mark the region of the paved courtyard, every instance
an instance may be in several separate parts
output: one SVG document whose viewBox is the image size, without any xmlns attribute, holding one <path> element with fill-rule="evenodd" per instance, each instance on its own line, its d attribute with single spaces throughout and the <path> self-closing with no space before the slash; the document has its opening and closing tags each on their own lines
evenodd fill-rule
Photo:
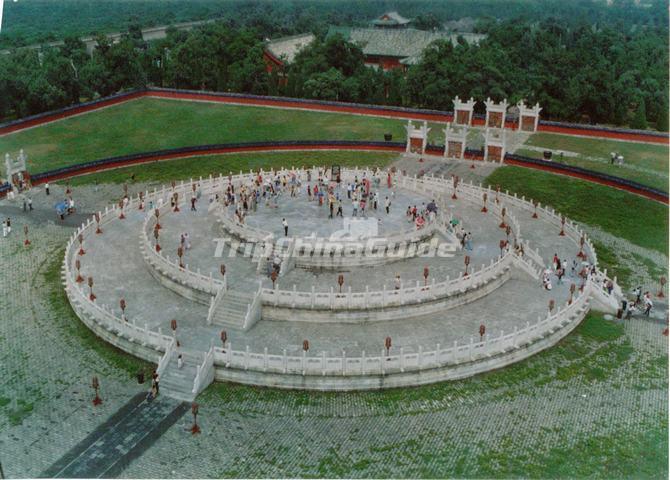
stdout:
<svg viewBox="0 0 670 480">
<path fill-rule="evenodd" d="M 366 393 L 326 394 L 281 391 L 215 383 L 199 397 L 202 434 L 193 438 L 187 430 L 193 420 L 185 414 L 120 474 L 124 477 L 279 477 L 328 476 L 361 477 L 530 476 L 663 477 L 667 463 L 668 347 L 663 320 L 638 318 L 619 324 L 594 315 L 556 347 L 510 368 L 466 380 L 418 388 Z M 141 368 L 148 372 L 151 366 L 122 354 L 93 336 L 71 312 L 59 283 L 63 246 L 81 216 L 62 226 L 54 222 L 50 200 L 39 189 L 34 195 L 36 211 L 23 214 L 16 204 L 0 203 L 0 215 L 13 217 L 14 231 L 8 239 L 0 239 L 3 274 L 0 284 L 0 361 L 5 374 L 0 377 L 0 460 L 6 477 L 39 476 L 147 385 L 138 385 L 133 375 Z M 133 257 L 138 238 L 128 230 L 128 237 L 105 245 L 107 251 L 130 255 L 124 284 L 115 281 L 107 302 L 116 307 L 119 297 L 133 290 L 131 280 L 147 269 Z M 129 311 L 152 323 L 151 312 L 157 305 L 178 316 L 181 298 L 167 291 L 161 296 L 147 295 L 129 300 Z M 121 186 L 102 186 L 97 193 L 87 186 L 74 191 L 81 212 L 90 213 L 121 195 Z M 514 302 L 508 306 L 494 296 L 488 307 L 504 322 L 506 310 L 531 307 Z M 91 376 L 101 378 L 103 405 L 92 407 Z M 433 338 L 398 322 L 398 339 L 411 335 L 431 343 Z M 518 216 L 525 237 L 534 242 L 531 220 Z M 95 272 L 103 296 L 109 273 L 105 268 Z M 31 248 L 22 246 L 22 224 L 30 225 Z M 298 345 L 298 334 L 289 330 L 284 338 Z M 253 328 L 270 337 L 280 330 L 263 332 L 264 321 Z M 372 329 L 368 335 L 374 344 L 383 333 Z M 547 241 L 543 247 L 547 253 L 561 246 Z M 61 187 L 53 187 L 54 195 L 62 193 Z M 422 325 L 440 321 L 426 318 Z"/>
</svg>

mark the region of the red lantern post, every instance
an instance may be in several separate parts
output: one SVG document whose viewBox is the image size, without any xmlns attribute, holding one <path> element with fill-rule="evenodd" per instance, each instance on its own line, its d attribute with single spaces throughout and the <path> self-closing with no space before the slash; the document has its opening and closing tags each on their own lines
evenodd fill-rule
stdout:
<svg viewBox="0 0 670 480">
<path fill-rule="evenodd" d="M 77 271 L 77 276 L 75 281 L 78 283 L 80 283 L 84 281 L 84 278 L 81 276 L 80 271 L 81 264 L 79 259 L 76 259 L 75 262 L 75 267 Z"/>
<path fill-rule="evenodd" d="M 495 203 L 498 204 L 500 203 L 499 198 L 499 194 L 501 189 L 500 185 L 496 185 L 496 190 Z"/>
<path fill-rule="evenodd" d="M 582 259 L 585 260 L 586 260 L 587 256 L 586 255 L 583 251 L 583 249 L 585 242 L 585 238 L 583 234 L 582 234 L 580 238 L 580 249 L 577 255 L 577 257 Z"/>
<path fill-rule="evenodd" d="M 657 297 L 660 298 L 664 298 L 664 294 L 663 289 L 664 291 L 664 286 L 666 283 L 666 278 L 663 276 L 661 276 L 659 280 L 660 284 L 660 289 L 657 294 Z"/>
<path fill-rule="evenodd" d="M 122 312 L 122 317 L 125 321 L 126 318 L 125 315 L 126 303 L 125 299 L 121 298 L 119 302 L 119 305 Z"/>
<path fill-rule="evenodd" d="M 158 230 L 162 228 L 159 222 L 160 211 L 157 207 L 154 211 L 154 214 L 156 218 L 156 223 L 154 228 Z"/>
<path fill-rule="evenodd" d="M 487 205 L 487 193 L 485 192 L 482 197 L 483 199 L 483 206 L 481 210 L 481 212 L 486 213 L 488 212 Z"/>
<path fill-rule="evenodd" d="M 342 287 L 344 283 L 344 278 L 343 274 L 340 274 L 339 273 L 337 282 L 339 286 L 339 293 L 342 293 Z"/>
<path fill-rule="evenodd" d="M 457 188 L 459 180 L 458 176 L 454 175 L 453 178 L 453 193 L 451 198 L 455 200 L 458 198 L 457 195 Z"/>
<path fill-rule="evenodd" d="M 429 267 L 427 266 L 425 266 L 423 270 L 424 284 L 424 286 L 427 286 L 427 280 L 429 276 Z"/>
<path fill-rule="evenodd" d="M 93 376 L 91 385 L 95 392 L 95 397 L 92 403 L 95 407 L 103 403 L 102 400 L 99 395 L 99 390 L 100 384 L 97 376 Z"/>
<path fill-rule="evenodd" d="M 552 312 L 554 310 L 555 306 L 555 301 L 554 299 L 550 299 L 548 304 L 549 312 Z"/>
<path fill-rule="evenodd" d="M 122 198 L 119 202 L 120 213 L 119 218 L 120 219 L 124 219 L 126 218 L 124 214 L 124 199 Z"/>
<path fill-rule="evenodd" d="M 94 215 L 95 220 L 96 224 L 96 229 L 95 233 L 97 234 L 101 234 L 103 233 L 100 227 L 100 214 L 96 212 Z"/>
<path fill-rule="evenodd" d="M 96 300 L 96 296 L 94 295 L 93 290 L 94 281 L 92 276 L 89 276 L 88 279 L 88 285 L 90 289 L 90 293 L 89 298 L 91 301 L 95 301 Z"/>
<path fill-rule="evenodd" d="M 568 304 L 571 305 L 573 300 L 573 296 L 576 289 L 576 285 L 573 283 L 571 283 L 569 291 L 570 291 L 570 295 L 569 299 Z"/>
<path fill-rule="evenodd" d="M 176 332 L 177 327 L 177 323 L 176 319 L 172 319 L 170 322 L 170 326 L 173 332 Z"/>
<path fill-rule="evenodd" d="M 24 225 L 24 235 L 25 239 L 24 242 L 24 246 L 28 247 L 31 243 L 28 237 L 28 226 L 26 225 Z"/>
<path fill-rule="evenodd" d="M 391 355 L 390 354 L 390 350 L 392 346 L 392 340 L 390 336 L 387 336 L 385 339 L 385 343 L 384 343 L 386 351 L 387 356 Z"/>
<path fill-rule="evenodd" d="M 464 258 L 465 269 L 464 276 L 464 277 L 468 275 L 468 267 L 470 263 L 470 256 L 468 255 L 467 254 Z"/>
<path fill-rule="evenodd" d="M 191 428 L 191 432 L 193 436 L 194 435 L 201 433 L 201 430 L 197 423 L 197 416 L 199 409 L 199 408 L 198 404 L 194 402 L 191 409 L 193 417 L 193 424 Z"/>
<path fill-rule="evenodd" d="M 537 210 L 538 206 L 538 202 L 535 200 L 533 200 L 534 212 L 532 216 L 533 219 L 537 219 L 538 217 Z"/>
<path fill-rule="evenodd" d="M 309 351 L 310 345 L 309 346 L 309 341 L 305 339 L 304 341 L 303 339 L 303 345 L 302 343 L 303 351 L 305 352 Z"/>
<path fill-rule="evenodd" d="M 501 211 L 501 222 L 499 225 L 499 227 L 505 229 L 507 228 L 507 224 L 505 222 L 506 211 L 506 207 L 503 207 Z"/>
<path fill-rule="evenodd" d="M 78 252 L 78 255 L 82 256 L 86 253 L 84 249 L 83 248 L 83 236 L 81 233 L 78 235 L 78 239 L 80 247 L 80 248 Z"/>
<path fill-rule="evenodd" d="M 220 267 L 220 272 L 222 277 L 225 277 L 226 269 L 225 264 L 221 264 Z"/>
<path fill-rule="evenodd" d="M 486 332 L 486 328 L 484 324 L 481 324 L 479 328 L 480 340 L 481 341 L 483 340 L 483 336 L 484 336 Z"/>
<path fill-rule="evenodd" d="M 562 215 L 561 218 L 561 229 L 559 233 L 559 236 L 565 236 L 564 228 L 565 222 L 566 220 L 564 215 Z"/>
<path fill-rule="evenodd" d="M 225 346 L 227 339 L 227 332 L 224 330 L 222 330 L 220 334 L 220 340 L 221 338 L 223 348 L 225 348 Z"/>
<path fill-rule="evenodd" d="M 270 276 L 270 277 L 272 281 L 273 289 L 275 289 L 275 285 L 278 275 L 276 271 L 277 270 L 273 270 Z"/>
<path fill-rule="evenodd" d="M 144 211 L 144 193 L 141 191 L 140 190 L 138 197 L 139 195 L 139 201 L 138 210 L 142 211 L 143 209 Z"/>
<path fill-rule="evenodd" d="M 509 236 L 511 232 L 511 228 L 508 224 L 505 229 L 506 237 L 507 242 L 509 242 Z"/>
<path fill-rule="evenodd" d="M 159 244 L 159 229 L 157 228 L 154 229 L 155 246 L 155 250 L 159 253 L 161 250 L 161 248 Z"/>
<path fill-rule="evenodd" d="M 181 246 L 180 245 L 177 249 L 177 253 L 179 260 L 179 266 L 180 268 L 184 268 L 184 265 L 182 259 L 183 259 L 184 251 L 183 247 Z"/>
<path fill-rule="evenodd" d="M 179 206 L 179 196 L 178 192 L 175 192 L 173 197 L 174 199 L 174 212 L 178 212 L 180 211 Z"/>
</svg>

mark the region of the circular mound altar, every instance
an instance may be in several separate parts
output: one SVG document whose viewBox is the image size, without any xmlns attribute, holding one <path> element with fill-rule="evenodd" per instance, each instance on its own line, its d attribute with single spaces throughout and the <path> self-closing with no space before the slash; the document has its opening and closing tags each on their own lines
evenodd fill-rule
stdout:
<svg viewBox="0 0 670 480">
<path fill-rule="evenodd" d="M 615 281 L 597 268 L 596 252 L 578 225 L 525 198 L 451 178 L 411 177 L 390 171 L 344 169 L 333 175 L 325 168 L 251 172 L 179 182 L 120 202 L 96 214 L 72 236 L 66 251 L 62 277 L 69 299 L 78 316 L 102 338 L 130 353 L 158 363 L 162 391 L 189 401 L 214 379 L 258 385 L 325 390 L 371 389 L 415 385 L 465 377 L 507 365 L 550 347 L 574 329 L 592 306 L 615 313 L 620 292 Z M 560 280 L 554 259 L 565 268 Z"/>
</svg>

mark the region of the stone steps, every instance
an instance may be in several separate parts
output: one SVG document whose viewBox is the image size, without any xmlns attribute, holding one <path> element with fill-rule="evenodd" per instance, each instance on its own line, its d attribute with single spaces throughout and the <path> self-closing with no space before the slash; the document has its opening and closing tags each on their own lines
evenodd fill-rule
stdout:
<svg viewBox="0 0 670 480">
<path fill-rule="evenodd" d="M 248 310 L 248 306 L 253 302 L 253 296 L 240 292 L 228 290 L 224 295 L 213 316 L 213 323 L 222 326 L 239 329 L 243 329 L 246 315 Z"/>
<path fill-rule="evenodd" d="M 160 393 L 184 401 L 192 401 L 195 397 L 192 391 L 195 378 L 197 374 L 197 366 L 203 363 L 203 355 L 199 352 L 189 352 L 181 351 L 183 362 L 182 369 L 178 368 L 177 363 L 177 357 L 178 353 L 174 353 L 165 370 L 159 379 Z"/>
</svg>

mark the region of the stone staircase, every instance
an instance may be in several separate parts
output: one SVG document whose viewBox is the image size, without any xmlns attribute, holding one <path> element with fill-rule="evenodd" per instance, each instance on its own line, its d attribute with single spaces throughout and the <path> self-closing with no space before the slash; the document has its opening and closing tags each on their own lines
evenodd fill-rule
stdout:
<svg viewBox="0 0 670 480">
<path fill-rule="evenodd" d="M 228 290 L 223 292 L 212 313 L 212 323 L 218 325 L 243 330 L 250 328 L 252 325 L 245 325 L 247 313 L 251 309 L 255 299 L 255 295 L 253 294 L 232 290 Z M 253 323 L 259 319 L 254 318 Z"/>
<path fill-rule="evenodd" d="M 203 353 L 180 350 L 173 352 L 164 371 L 159 379 L 160 395 L 165 395 L 180 400 L 190 402 L 194 400 L 196 395 L 192 392 L 198 367 L 203 361 Z M 178 354 L 182 354 L 183 364 L 181 369 L 178 368 L 177 363 Z"/>
</svg>

